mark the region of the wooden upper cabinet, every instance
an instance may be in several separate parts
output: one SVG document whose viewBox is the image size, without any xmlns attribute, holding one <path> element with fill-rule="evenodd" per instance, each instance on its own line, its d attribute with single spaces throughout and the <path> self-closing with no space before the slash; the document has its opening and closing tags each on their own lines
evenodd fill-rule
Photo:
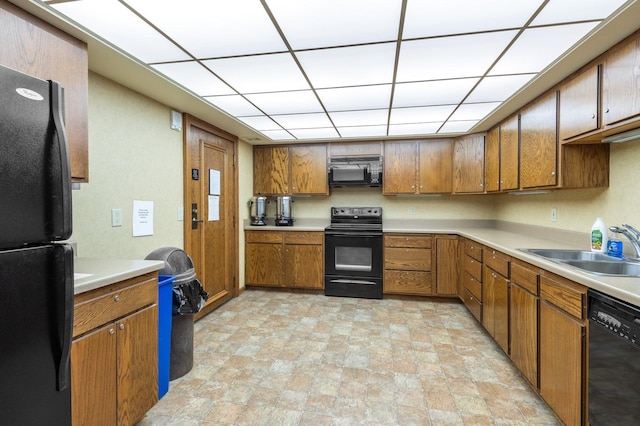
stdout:
<svg viewBox="0 0 640 426">
<path fill-rule="evenodd" d="M 518 189 L 519 185 L 519 116 L 515 115 L 500 126 L 500 190 L 511 190 Z"/>
<path fill-rule="evenodd" d="M 303 145 L 290 147 L 289 153 L 291 168 L 291 194 L 318 195 L 328 195 L 327 166 L 327 149 L 326 145 Z"/>
<path fill-rule="evenodd" d="M 74 38 L 6 1 L 0 0 L 0 64 L 44 80 L 55 80 L 63 86 L 65 101 L 65 128 L 68 140 L 72 179 L 76 182 L 88 182 L 89 175 L 88 164 L 88 54 L 86 44 Z"/>
<path fill-rule="evenodd" d="M 453 168 L 453 189 L 454 193 L 480 193 L 484 192 L 484 135 L 479 135 L 475 134 L 454 139 Z"/>
<path fill-rule="evenodd" d="M 485 190 L 488 192 L 496 192 L 500 190 L 500 127 L 496 126 L 489 130 L 485 138 Z"/>
<path fill-rule="evenodd" d="M 603 97 L 602 108 L 604 125 L 609 125 L 640 116 L 640 33 L 636 33 L 634 37 L 606 55 L 603 65 Z"/>
<path fill-rule="evenodd" d="M 600 128 L 599 117 L 600 65 L 593 65 L 580 73 L 570 80 L 561 86 L 559 103 L 560 105 L 559 118 L 559 125 L 560 139 L 564 140 L 596 130 Z"/>
<path fill-rule="evenodd" d="M 384 162 L 383 185 L 383 194 L 387 195 L 400 194 L 416 194 L 416 176 L 417 172 L 416 165 L 417 149 L 416 142 L 411 142 L 386 142 L 384 145 Z"/>
<path fill-rule="evenodd" d="M 453 144 L 451 139 L 437 139 L 418 142 L 419 157 L 418 178 L 418 193 L 422 194 L 433 193 L 448 193 L 452 192 Z"/>
<path fill-rule="evenodd" d="M 530 188 L 556 186 L 558 182 L 557 175 L 557 93 L 553 91 L 541 97 L 521 111 L 520 148 L 520 184 L 523 189 Z"/>
<path fill-rule="evenodd" d="M 371 156 L 379 156 L 383 155 L 383 147 L 382 142 L 379 141 L 375 142 L 361 142 L 339 143 L 332 143 L 328 145 L 329 157 L 348 157 Z"/>
<path fill-rule="evenodd" d="M 254 182 L 253 184 L 254 194 L 269 195 L 280 195 L 289 193 L 289 151 L 288 147 L 284 146 L 273 147 L 269 146 L 254 146 L 253 152 L 254 176 Z"/>
</svg>

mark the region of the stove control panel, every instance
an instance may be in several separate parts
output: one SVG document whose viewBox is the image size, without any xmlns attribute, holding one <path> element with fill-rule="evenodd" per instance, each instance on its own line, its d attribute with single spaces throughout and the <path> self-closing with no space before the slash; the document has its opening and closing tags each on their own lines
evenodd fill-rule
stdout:
<svg viewBox="0 0 640 426">
<path fill-rule="evenodd" d="M 378 218 L 382 216 L 382 207 L 331 207 L 331 218 L 341 217 L 358 218 L 360 217 L 365 218 Z"/>
</svg>

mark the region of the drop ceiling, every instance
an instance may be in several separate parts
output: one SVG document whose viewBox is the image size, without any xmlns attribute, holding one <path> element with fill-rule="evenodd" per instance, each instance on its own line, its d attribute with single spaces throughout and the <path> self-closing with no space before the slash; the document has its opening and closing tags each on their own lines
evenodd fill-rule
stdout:
<svg viewBox="0 0 640 426">
<path fill-rule="evenodd" d="M 340 140 L 451 136 L 482 130 L 501 108 L 543 77 L 566 56 L 595 37 L 614 17 L 623 15 L 637 1 L 609 0 L 444 0 L 184 0 L 177 2 L 150 0 L 44 1 L 45 8 L 152 71 L 249 130 L 247 140 L 260 142 L 329 141 Z"/>
</svg>

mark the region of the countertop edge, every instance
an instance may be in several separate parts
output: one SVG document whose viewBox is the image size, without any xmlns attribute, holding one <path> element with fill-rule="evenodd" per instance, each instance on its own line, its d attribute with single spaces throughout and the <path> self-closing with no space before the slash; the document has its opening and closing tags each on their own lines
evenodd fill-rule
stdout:
<svg viewBox="0 0 640 426">
<path fill-rule="evenodd" d="M 164 261 L 158 260 L 140 260 L 120 259 L 80 258 L 74 258 L 74 272 L 77 274 L 87 274 L 74 280 L 74 295 L 80 294 L 89 291 L 152 272 L 162 269 L 165 265 Z"/>
</svg>

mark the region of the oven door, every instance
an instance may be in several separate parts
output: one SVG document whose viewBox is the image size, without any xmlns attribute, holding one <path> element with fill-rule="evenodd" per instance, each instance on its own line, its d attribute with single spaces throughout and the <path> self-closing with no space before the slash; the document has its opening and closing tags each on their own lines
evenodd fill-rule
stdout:
<svg viewBox="0 0 640 426">
<path fill-rule="evenodd" d="M 325 233 L 325 275 L 330 276 L 370 278 L 382 278 L 382 234 L 374 232 L 369 233 L 361 231 L 357 232 L 343 231 L 331 231 L 327 230 Z"/>
</svg>

